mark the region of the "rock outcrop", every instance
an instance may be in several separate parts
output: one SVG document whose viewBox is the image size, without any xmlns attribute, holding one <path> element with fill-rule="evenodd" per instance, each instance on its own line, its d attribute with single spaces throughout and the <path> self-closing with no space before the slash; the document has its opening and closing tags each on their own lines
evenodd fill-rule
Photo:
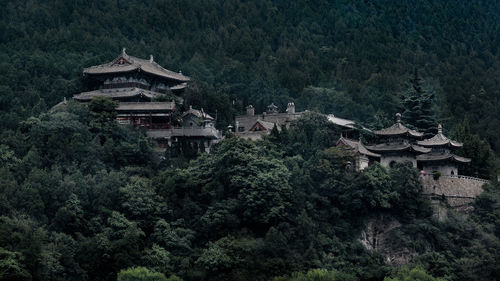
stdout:
<svg viewBox="0 0 500 281">
<path fill-rule="evenodd" d="M 392 232 L 401 226 L 400 222 L 390 216 L 385 216 L 381 215 L 367 221 L 364 228 L 361 233 L 359 240 L 364 246 L 366 249 L 380 253 L 384 258 L 387 264 L 395 266 L 401 266 L 410 263 L 417 254 L 416 252 L 404 247 L 394 247 L 391 237 Z"/>
</svg>

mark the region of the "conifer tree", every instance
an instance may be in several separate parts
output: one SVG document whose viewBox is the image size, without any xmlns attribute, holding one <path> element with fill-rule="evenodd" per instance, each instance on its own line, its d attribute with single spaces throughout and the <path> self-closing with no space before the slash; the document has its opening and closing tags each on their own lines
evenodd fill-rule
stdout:
<svg viewBox="0 0 500 281">
<path fill-rule="evenodd" d="M 422 83 L 422 79 L 419 75 L 417 70 L 415 70 L 413 76 L 409 81 L 409 86 L 407 91 L 401 96 L 401 106 L 403 110 L 402 118 L 409 127 L 416 129 L 424 133 L 424 138 L 432 137 L 437 131 L 437 123 L 432 108 L 434 94 L 423 89 Z"/>
<path fill-rule="evenodd" d="M 457 129 L 456 136 L 459 141 L 463 142 L 463 147 L 458 152 L 458 154 L 472 159 L 471 163 L 462 167 L 461 172 L 466 175 L 488 179 L 495 170 L 494 154 L 488 143 L 480 138 L 479 135 L 472 133 L 467 115 Z"/>
</svg>

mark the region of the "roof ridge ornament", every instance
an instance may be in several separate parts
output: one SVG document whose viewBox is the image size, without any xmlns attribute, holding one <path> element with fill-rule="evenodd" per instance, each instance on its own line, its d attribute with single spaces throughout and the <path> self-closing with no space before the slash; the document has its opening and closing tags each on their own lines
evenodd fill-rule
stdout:
<svg viewBox="0 0 500 281">
<path fill-rule="evenodd" d="M 396 121 L 399 125 L 401 122 L 401 116 L 403 116 L 399 113 L 396 113 Z"/>
<path fill-rule="evenodd" d="M 122 49 L 122 55 L 126 55 L 126 49 L 124 46 Z"/>
<path fill-rule="evenodd" d="M 150 59 L 149 60 L 151 64 L 154 60 L 153 56 L 154 55 L 150 54 Z"/>
<path fill-rule="evenodd" d="M 443 129 L 441 124 L 438 124 L 438 134 L 442 134 L 443 133 Z"/>
</svg>

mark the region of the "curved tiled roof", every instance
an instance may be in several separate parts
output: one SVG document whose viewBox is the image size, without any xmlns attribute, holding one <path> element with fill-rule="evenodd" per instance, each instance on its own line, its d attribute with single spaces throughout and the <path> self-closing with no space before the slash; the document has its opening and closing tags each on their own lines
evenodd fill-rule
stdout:
<svg viewBox="0 0 500 281">
<path fill-rule="evenodd" d="M 397 122 L 391 126 L 390 127 L 379 130 L 374 130 L 373 133 L 380 136 L 390 136 L 407 135 L 413 137 L 418 138 L 423 136 L 423 133 L 410 129 L 405 126 L 401 124 L 401 114 L 397 113 L 399 114 L 396 114 L 397 118 Z"/>
<path fill-rule="evenodd" d="M 264 121 L 260 119 L 258 119 L 255 123 L 249 130 L 250 131 L 254 131 L 253 129 L 257 126 L 257 122 L 258 123 L 267 130 L 270 131 L 272 130 L 275 125 L 276 125 L 278 129 L 278 127 L 275 123 Z"/>
<path fill-rule="evenodd" d="M 145 72 L 154 75 L 169 79 L 174 80 L 181 82 L 185 82 L 190 81 L 190 78 L 184 75 L 166 69 L 161 66 L 153 61 L 153 56 L 148 60 L 143 59 L 127 55 L 124 48 L 121 55 L 119 56 L 111 62 L 104 64 L 89 67 L 84 69 L 83 74 L 103 74 L 125 72 L 136 71 L 136 70 Z"/>
<path fill-rule="evenodd" d="M 467 163 L 471 162 L 471 159 L 459 156 L 449 153 L 444 154 L 440 153 L 427 153 L 429 154 L 418 155 L 417 157 L 417 161 L 425 162 L 442 161 L 450 161 L 462 163 Z"/>
<path fill-rule="evenodd" d="M 152 99 L 156 97 L 161 96 L 162 94 L 138 88 L 118 88 L 116 89 L 103 89 L 81 93 L 73 96 L 73 99 L 81 101 L 87 101 L 91 100 L 95 97 L 107 97 L 113 99 L 126 98 L 139 96 L 143 96 Z"/>
<path fill-rule="evenodd" d="M 191 105 L 190 108 L 182 114 L 182 117 L 184 117 L 190 114 L 191 114 L 199 118 L 202 118 L 206 120 L 214 120 L 214 118 L 208 114 L 203 111 L 203 109 L 199 110 L 195 109 L 193 109 Z"/>
<path fill-rule="evenodd" d="M 443 135 L 442 131 L 442 127 L 440 123 L 438 126 L 438 135 L 437 133 L 434 137 L 421 141 L 417 141 L 418 144 L 424 146 L 428 147 L 435 146 L 448 146 L 456 148 L 462 147 L 463 145 L 462 143 L 454 141 L 450 139 Z"/>
<path fill-rule="evenodd" d="M 135 110 L 142 111 L 140 110 L 149 111 L 155 111 L 174 110 L 175 108 L 175 102 L 120 102 L 118 106 L 117 111 L 126 111 Z"/>
<path fill-rule="evenodd" d="M 366 146 L 367 149 L 373 151 L 380 153 L 395 152 L 404 151 L 408 151 L 413 152 L 417 154 L 422 153 L 429 153 L 432 149 L 406 143 L 392 143 L 386 144 L 388 143 L 381 143 L 383 144 L 379 144 L 371 146 Z"/>
<path fill-rule="evenodd" d="M 185 83 L 183 83 L 170 87 L 170 90 L 175 91 L 185 89 L 187 87 L 187 83 L 183 82 Z"/>
<path fill-rule="evenodd" d="M 336 116 L 332 114 L 329 114 L 326 116 L 328 121 L 334 124 L 339 126 L 353 129 L 357 129 L 356 127 L 356 123 L 355 121 L 342 118 Z M 361 127 L 363 130 L 371 132 L 371 130 L 361 125 Z"/>
<path fill-rule="evenodd" d="M 361 154 L 373 157 L 379 157 L 382 155 L 375 153 L 371 152 L 363 145 L 361 141 L 356 141 L 344 138 L 345 137 L 341 137 L 338 141 L 337 144 L 342 143 L 354 149 Z"/>
</svg>

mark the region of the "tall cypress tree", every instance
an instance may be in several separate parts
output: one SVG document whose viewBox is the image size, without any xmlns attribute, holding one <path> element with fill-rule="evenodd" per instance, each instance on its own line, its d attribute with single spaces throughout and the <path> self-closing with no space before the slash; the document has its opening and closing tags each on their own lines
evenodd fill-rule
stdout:
<svg viewBox="0 0 500 281">
<path fill-rule="evenodd" d="M 417 70 L 415 70 L 413 75 L 409 82 L 408 90 L 402 94 L 401 101 L 401 106 L 403 110 L 402 118 L 409 127 L 416 129 L 424 133 L 424 137 L 427 138 L 433 136 L 437 131 L 437 123 L 432 107 L 434 95 L 435 94 L 425 91 L 422 86 L 422 79 L 419 75 Z"/>
</svg>

